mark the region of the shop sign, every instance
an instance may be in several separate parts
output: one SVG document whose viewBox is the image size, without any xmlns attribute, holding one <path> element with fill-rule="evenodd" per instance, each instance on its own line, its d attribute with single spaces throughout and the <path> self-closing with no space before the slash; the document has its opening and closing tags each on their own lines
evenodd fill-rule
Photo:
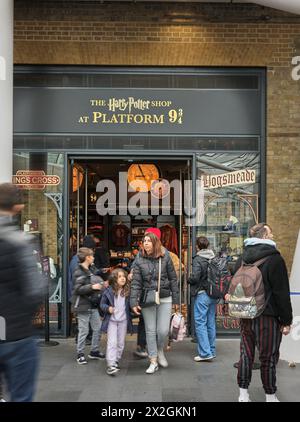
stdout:
<svg viewBox="0 0 300 422">
<path fill-rule="evenodd" d="M 34 171 L 30 170 L 19 170 L 16 175 L 13 176 L 13 184 L 17 185 L 19 188 L 32 190 L 35 189 L 43 189 L 47 186 L 55 186 L 59 185 L 61 181 L 59 176 L 55 175 L 48 175 L 43 171 L 38 170 Z"/>
<path fill-rule="evenodd" d="M 229 134 L 259 134 L 261 122 L 260 109 L 260 95 L 258 90 L 226 90 L 184 89 L 102 88 L 55 88 L 47 89 L 36 87 L 30 88 L 14 87 L 14 133 L 19 134 L 31 133 L 91 135 L 95 134 L 130 135 L 143 134 L 173 136 L 184 136 L 204 134 L 208 135 Z"/>
<path fill-rule="evenodd" d="M 229 186 L 237 185 L 252 184 L 256 182 L 256 170 L 243 169 L 238 171 L 230 172 L 223 174 L 218 174 L 214 175 L 208 174 L 202 176 L 204 189 L 210 189 L 223 188 Z"/>
</svg>

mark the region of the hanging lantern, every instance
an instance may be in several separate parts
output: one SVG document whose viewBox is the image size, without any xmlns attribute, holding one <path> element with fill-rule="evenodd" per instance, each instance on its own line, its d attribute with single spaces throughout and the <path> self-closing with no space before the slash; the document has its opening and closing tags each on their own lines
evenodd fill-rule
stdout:
<svg viewBox="0 0 300 422">
<path fill-rule="evenodd" d="M 72 191 L 75 192 L 81 187 L 83 180 L 83 169 L 79 166 L 74 166 L 73 169 L 72 187 Z"/>
</svg>

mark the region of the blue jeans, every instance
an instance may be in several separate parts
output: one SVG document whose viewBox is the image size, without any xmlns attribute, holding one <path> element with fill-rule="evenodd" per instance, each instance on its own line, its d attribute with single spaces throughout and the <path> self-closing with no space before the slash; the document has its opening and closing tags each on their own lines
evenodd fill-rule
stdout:
<svg viewBox="0 0 300 422">
<path fill-rule="evenodd" d="M 215 344 L 216 336 L 216 324 L 215 320 L 216 306 L 216 300 L 211 298 L 204 292 L 197 295 L 195 299 L 194 311 L 195 325 L 198 347 L 198 353 L 200 357 L 205 358 L 217 355 L 216 354 Z"/>
<path fill-rule="evenodd" d="M 37 341 L 34 337 L 30 337 L 21 340 L 12 342 L 0 343 L 0 363 L 4 378 L 7 384 L 8 391 L 10 395 L 10 401 L 15 402 L 32 402 L 35 391 L 36 380 L 38 371 L 39 355 Z"/>
<path fill-rule="evenodd" d="M 162 303 L 159 305 L 148 307 L 142 309 L 142 314 L 144 319 L 146 332 L 146 337 L 147 347 L 149 358 L 157 358 L 158 354 L 158 351 L 162 351 L 165 343 L 167 339 L 169 331 L 172 308 L 172 301 L 168 302 Z"/>
</svg>

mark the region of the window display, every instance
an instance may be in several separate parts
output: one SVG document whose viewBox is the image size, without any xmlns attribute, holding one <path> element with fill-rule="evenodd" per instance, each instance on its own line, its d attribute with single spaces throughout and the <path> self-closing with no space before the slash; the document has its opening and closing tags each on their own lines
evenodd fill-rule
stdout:
<svg viewBox="0 0 300 422">
<path fill-rule="evenodd" d="M 198 178 L 204 180 L 204 206 L 205 212 L 202 225 L 197 227 L 197 237 L 202 235 L 207 237 L 210 243 L 210 247 L 217 256 L 227 257 L 229 268 L 233 269 L 238 258 L 242 254 L 244 241 L 248 235 L 249 228 L 258 221 L 258 209 L 260 166 L 260 155 L 256 153 L 210 153 L 208 154 L 199 154 L 197 158 L 197 164 Z M 221 302 L 217 307 L 216 321 L 219 333 L 239 329 L 239 321 L 229 317 L 227 305 Z"/>
<path fill-rule="evenodd" d="M 63 308 L 64 304 L 62 290 L 62 269 L 63 239 L 62 220 L 63 158 L 62 154 L 44 153 L 14 153 L 14 175 L 19 171 L 33 172 L 43 171 L 48 175 L 55 175 L 60 184 L 50 185 L 41 185 L 35 184 L 19 186 L 23 191 L 25 206 L 20 218 L 20 228 L 29 235 L 36 251 L 37 261 L 41 269 L 43 268 L 42 264 L 46 258 L 49 265 L 49 302 L 50 324 L 50 334 L 62 334 L 63 326 Z M 45 320 L 45 308 L 43 304 L 35 317 L 35 323 L 43 332 Z"/>
</svg>

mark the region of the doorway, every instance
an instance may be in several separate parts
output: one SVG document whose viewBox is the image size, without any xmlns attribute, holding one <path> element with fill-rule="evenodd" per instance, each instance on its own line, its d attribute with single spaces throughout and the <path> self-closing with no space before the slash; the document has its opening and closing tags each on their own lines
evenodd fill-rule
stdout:
<svg viewBox="0 0 300 422">
<path fill-rule="evenodd" d="M 180 308 L 185 317 L 189 321 L 189 289 L 187 281 L 190 273 L 193 250 L 193 231 L 183 212 L 186 195 L 184 181 L 191 180 L 192 187 L 192 170 L 193 156 L 184 158 L 180 157 L 149 156 L 125 157 L 92 157 L 73 156 L 69 161 L 69 249 L 69 261 L 81 245 L 85 235 L 93 235 L 97 240 L 102 256 L 106 257 L 108 266 L 111 270 L 120 266 L 130 267 L 137 253 L 146 229 L 150 227 L 156 227 L 160 229 L 162 234 L 162 243 L 171 253 L 178 278 L 180 297 Z M 193 194 L 191 187 L 188 197 L 192 198 Z M 176 186 L 182 188 L 176 190 Z"/>
</svg>

